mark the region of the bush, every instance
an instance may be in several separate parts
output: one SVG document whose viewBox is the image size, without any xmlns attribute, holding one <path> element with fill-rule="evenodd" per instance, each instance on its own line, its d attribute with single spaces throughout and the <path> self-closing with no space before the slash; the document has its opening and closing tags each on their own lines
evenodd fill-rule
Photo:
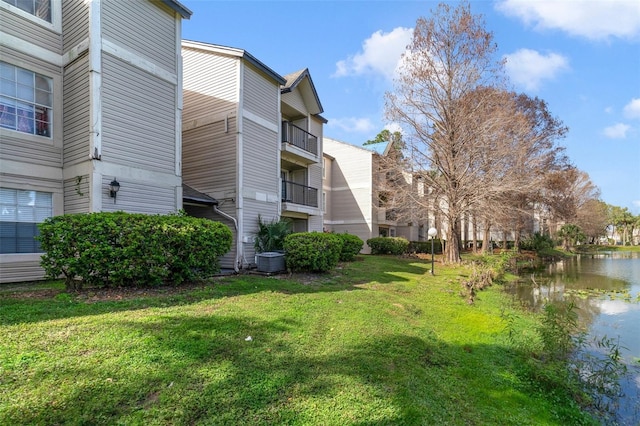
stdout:
<svg viewBox="0 0 640 426">
<path fill-rule="evenodd" d="M 555 248 L 555 242 L 548 235 L 544 235 L 539 233 L 534 233 L 534 234 L 520 241 L 519 247 L 523 250 L 528 250 L 538 252 Z"/>
<path fill-rule="evenodd" d="M 218 257 L 230 250 L 232 235 L 228 227 L 218 222 L 181 215 L 149 215 L 118 212 L 112 213 L 105 213 L 73 214 L 51 217 L 39 225 L 40 231 L 39 241 L 44 252 L 41 264 L 49 278 L 65 277 L 68 289 L 81 288 L 83 284 L 107 286 L 128 286 L 155 285 L 168 281 L 177 284 L 181 282 L 211 275 L 219 270 Z"/>
<path fill-rule="evenodd" d="M 364 243 L 362 239 L 354 235 L 344 233 L 340 234 L 334 234 L 342 240 L 342 248 L 340 254 L 339 261 L 353 261 L 358 253 L 362 250 Z"/>
<path fill-rule="evenodd" d="M 408 251 L 411 253 L 424 253 L 431 254 L 431 240 L 428 241 L 413 241 L 409 243 Z M 434 253 L 438 253 L 438 254 L 442 253 L 442 243 L 440 239 L 434 239 L 433 242 L 433 247 Z"/>
<path fill-rule="evenodd" d="M 372 254 L 388 254 L 399 255 L 407 253 L 409 245 L 409 241 L 404 238 L 400 237 L 376 237 L 367 240 L 367 244 L 371 249 Z"/>
<path fill-rule="evenodd" d="M 284 244 L 286 265 L 289 270 L 294 271 L 324 272 L 330 270 L 336 266 L 339 260 L 342 248 L 342 239 L 335 234 L 314 232 L 306 232 L 289 234 L 285 239 Z"/>
<path fill-rule="evenodd" d="M 280 251 L 282 251 L 285 237 L 292 232 L 292 223 L 290 219 L 282 218 L 278 221 L 273 220 L 270 222 L 263 222 L 261 216 L 258 216 L 258 232 L 254 240 L 254 247 L 257 253 Z"/>
</svg>

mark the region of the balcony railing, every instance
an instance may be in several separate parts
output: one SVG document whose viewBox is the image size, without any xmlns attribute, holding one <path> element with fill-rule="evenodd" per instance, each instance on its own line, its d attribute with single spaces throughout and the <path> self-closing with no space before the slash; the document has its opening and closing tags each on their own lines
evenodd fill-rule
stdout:
<svg viewBox="0 0 640 426">
<path fill-rule="evenodd" d="M 316 136 L 293 124 L 287 121 L 282 121 L 282 142 L 290 144 L 315 155 L 318 155 L 318 140 Z"/>
<path fill-rule="evenodd" d="M 284 180 L 282 182 L 282 201 L 318 208 L 318 192 L 317 188 L 313 188 L 293 182 Z"/>
</svg>

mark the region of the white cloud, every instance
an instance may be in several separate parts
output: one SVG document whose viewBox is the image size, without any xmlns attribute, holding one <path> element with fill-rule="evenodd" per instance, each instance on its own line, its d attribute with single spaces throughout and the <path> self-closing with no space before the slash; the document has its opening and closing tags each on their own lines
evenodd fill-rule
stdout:
<svg viewBox="0 0 640 426">
<path fill-rule="evenodd" d="M 640 98 L 634 98 L 625 106 L 623 110 L 626 117 L 629 118 L 640 118 Z"/>
<path fill-rule="evenodd" d="M 413 33 L 413 29 L 398 27 L 386 34 L 380 30 L 374 33 L 367 39 L 363 42 L 362 51 L 336 63 L 336 71 L 333 76 L 336 77 L 351 76 L 367 74 L 381 74 L 387 79 L 391 80 L 401 58 L 411 40 Z"/>
<path fill-rule="evenodd" d="M 506 63 L 506 71 L 510 78 L 516 85 L 524 87 L 527 90 L 537 90 L 543 81 L 553 79 L 561 72 L 569 69 L 568 58 L 556 53 L 551 53 L 544 55 L 534 50 L 528 49 L 520 49 L 514 53 L 505 55 Z"/>
<path fill-rule="evenodd" d="M 615 139 L 622 139 L 626 138 L 627 133 L 630 129 L 630 126 L 623 123 L 617 123 L 617 124 L 604 128 L 603 134 L 608 138 Z"/>
<path fill-rule="evenodd" d="M 572 35 L 594 40 L 612 37 L 627 38 L 634 38 L 640 36 L 640 3 L 636 0 L 576 0 L 570 1 L 548 0 L 529 1 L 513 0 L 503 0 L 496 5 L 497 9 L 507 15 L 517 17 L 527 24 L 532 25 L 539 29 L 558 29 Z"/>
<path fill-rule="evenodd" d="M 376 127 L 373 123 L 369 118 L 363 118 L 349 117 L 347 118 L 332 118 L 328 120 L 327 126 L 331 128 L 332 127 L 336 127 L 346 132 L 353 133 L 367 133 L 373 131 Z"/>
</svg>

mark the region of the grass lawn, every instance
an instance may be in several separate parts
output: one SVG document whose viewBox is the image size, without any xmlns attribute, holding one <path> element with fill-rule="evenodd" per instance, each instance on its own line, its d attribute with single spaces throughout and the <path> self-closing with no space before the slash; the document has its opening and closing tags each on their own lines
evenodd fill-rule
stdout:
<svg viewBox="0 0 640 426">
<path fill-rule="evenodd" d="M 64 294 L 63 285 L 0 286 L 0 425 L 40 424 L 171 425 L 444 425 L 556 425 L 589 424 L 590 420 L 562 390 L 546 388 L 526 374 L 518 342 L 535 343 L 535 319 L 512 308 L 507 296 L 496 285 L 478 294 L 475 305 L 470 305 L 461 297 L 459 279 L 469 271 L 436 264 L 436 277 L 429 275 L 430 263 L 416 259 L 379 256 L 362 256 L 329 274 L 268 277 L 249 275 L 221 278 L 183 288 L 162 288 L 151 290 L 86 290 L 76 295 Z M 514 319 L 515 341 L 507 337 L 505 314 Z"/>
</svg>

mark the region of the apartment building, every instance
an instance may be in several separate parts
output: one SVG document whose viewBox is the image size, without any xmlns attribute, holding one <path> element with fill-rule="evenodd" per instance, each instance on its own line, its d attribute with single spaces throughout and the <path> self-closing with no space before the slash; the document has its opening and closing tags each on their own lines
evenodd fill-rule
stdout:
<svg viewBox="0 0 640 426">
<path fill-rule="evenodd" d="M 42 278 L 39 249 L 35 238 L 38 223 L 51 216 L 67 213 L 110 211 L 118 210 L 147 213 L 170 213 L 182 208 L 181 151 L 182 120 L 181 33 L 182 19 L 188 19 L 192 13 L 176 0 L 96 0 L 74 1 L 48 0 L 0 0 L 0 282 L 23 281 Z"/>
<path fill-rule="evenodd" d="M 181 42 L 184 61 L 183 160 L 183 179 L 191 194 L 201 194 L 185 200 L 184 207 L 188 214 L 220 221 L 229 225 L 233 232 L 234 240 L 231 251 L 221 259 L 221 267 L 239 270 L 255 265 L 254 238 L 258 229 L 258 217 L 267 222 L 285 217 L 291 218 L 295 231 L 322 231 L 322 214 L 319 188 L 322 183 L 322 129 L 325 121 L 320 115 L 322 108 L 308 70 L 303 70 L 283 77 L 246 50 L 187 40 Z"/>
</svg>

